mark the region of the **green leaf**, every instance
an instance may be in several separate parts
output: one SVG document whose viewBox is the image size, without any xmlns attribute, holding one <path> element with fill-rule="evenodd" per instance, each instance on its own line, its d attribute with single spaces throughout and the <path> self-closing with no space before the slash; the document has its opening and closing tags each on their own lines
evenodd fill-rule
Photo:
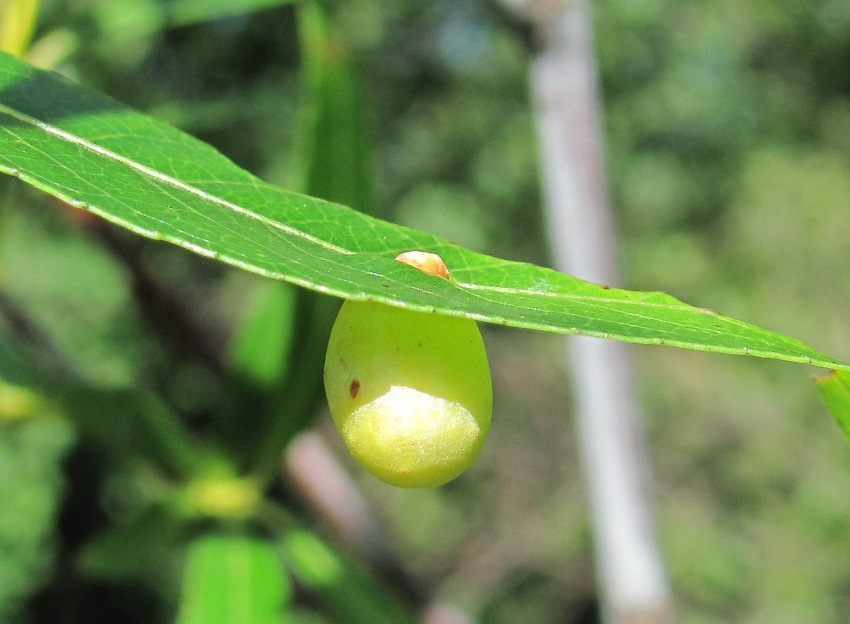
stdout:
<svg viewBox="0 0 850 624">
<path fill-rule="evenodd" d="M 374 208 L 370 147 L 358 84 L 345 46 L 319 2 L 311 0 L 300 3 L 298 11 L 299 47 L 302 64 L 301 73 L 302 93 L 299 135 L 299 151 L 303 172 L 300 177 L 301 189 L 307 194 L 349 206 L 367 213 L 373 212 Z"/>
<path fill-rule="evenodd" d="M 309 423 L 316 412 L 315 401 L 321 386 L 323 356 L 336 306 L 328 311 L 330 300 L 283 283 L 266 280 L 260 287 L 260 300 L 243 323 L 232 348 L 232 375 L 229 381 L 230 385 L 217 422 L 217 436 L 227 447 L 242 467 L 263 479 L 271 479 L 277 474 L 280 454 L 292 437 Z M 252 413 L 252 427 L 244 427 L 245 413 Z"/>
<path fill-rule="evenodd" d="M 284 609 L 289 598 L 289 584 L 276 549 L 272 543 L 250 537 L 218 535 L 201 537 L 191 544 L 185 567 L 181 601 L 177 624 L 280 624 L 284 619 Z"/>
<path fill-rule="evenodd" d="M 115 36 L 115 32 L 126 38 L 151 37 L 166 26 L 174 28 L 187 26 L 220 19 L 239 16 L 283 5 L 292 4 L 294 0 L 169 0 L 165 2 L 158 0 L 113 0 L 107 3 L 95 5 L 93 15 L 107 36 Z"/>
<path fill-rule="evenodd" d="M 57 548 L 55 532 L 58 512 L 63 499 L 63 459 L 75 439 L 68 422 L 47 414 L 30 413 L 26 418 L 11 423 L 0 421 L 0 524 L 0 622 L 20 621 L 27 598 L 49 581 L 50 573 Z"/>
<path fill-rule="evenodd" d="M 355 568 L 329 548 L 325 543 L 311 532 L 299 529 L 289 531 L 284 538 L 287 560 L 297 579 L 309 590 L 319 596 L 324 605 L 342 621 L 351 624 L 401 624 L 418 620 L 390 590 L 363 572 Z"/>
<path fill-rule="evenodd" d="M 270 388 L 288 375 L 290 363 L 288 359 L 296 328 L 294 316 L 297 294 L 296 289 L 287 284 L 265 282 L 260 289 L 258 299 L 244 320 L 234 338 L 230 359 L 232 370 L 241 378 L 259 387 Z"/>
<path fill-rule="evenodd" d="M 828 375 L 818 376 L 814 378 L 822 399 L 843 431 L 846 437 L 850 442 L 850 374 L 843 371 L 831 371 Z"/>
<path fill-rule="evenodd" d="M 295 0 L 172 0 L 164 4 L 169 26 L 184 26 L 210 20 L 239 15 L 291 3 Z"/>
<path fill-rule="evenodd" d="M 501 325 L 727 353 L 771 358 L 850 370 L 848 366 L 793 339 L 703 309 L 692 307 L 662 293 L 639 293 L 599 286 L 544 268 L 497 259 L 468 251 L 431 235 L 380 221 L 342 206 L 276 188 L 238 168 L 213 149 L 168 126 L 127 109 L 101 95 L 79 88 L 57 76 L 34 69 L 11 56 L 0 55 L 0 169 L 74 205 L 87 209 L 144 236 L 165 241 L 244 269 L 336 296 L 377 301 L 423 311 L 464 316 Z M 394 260 L 396 254 L 414 248 L 441 254 L 453 276 L 451 281 L 433 277 Z"/>
</svg>

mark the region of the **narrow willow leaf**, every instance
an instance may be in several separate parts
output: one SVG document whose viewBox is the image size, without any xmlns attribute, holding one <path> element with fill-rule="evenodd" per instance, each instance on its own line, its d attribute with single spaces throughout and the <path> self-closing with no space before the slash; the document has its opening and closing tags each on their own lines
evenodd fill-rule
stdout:
<svg viewBox="0 0 850 624">
<path fill-rule="evenodd" d="M 298 6 L 299 48 L 302 63 L 300 79 L 302 95 L 298 141 L 299 163 L 302 170 L 299 188 L 306 194 L 346 205 L 367 213 L 374 210 L 370 141 L 365 122 L 359 86 L 348 53 L 340 36 L 320 3 L 314 0 L 304 0 Z"/>
<path fill-rule="evenodd" d="M 822 399 L 845 434 L 846 438 L 850 441 L 850 374 L 843 371 L 832 371 L 828 374 L 814 378 Z"/>
<path fill-rule="evenodd" d="M 217 19 L 229 17 L 266 9 L 286 4 L 291 4 L 294 0 L 171 0 L 163 5 L 169 26 L 185 26 Z"/>
<path fill-rule="evenodd" d="M 777 359 L 847 370 L 848 366 L 791 338 L 678 301 L 667 294 L 625 291 L 592 284 L 552 270 L 474 253 L 431 235 L 384 222 L 345 207 L 274 187 L 241 170 L 215 150 L 167 125 L 134 112 L 101 95 L 79 87 L 7 55 L 0 55 L 0 169 L 77 207 L 84 208 L 144 236 L 165 241 L 246 270 L 339 297 L 375 301 L 515 327 Z M 419 249 L 439 254 L 449 267 L 452 280 L 437 279 L 393 260 L 400 252 Z"/>
<path fill-rule="evenodd" d="M 258 299 L 240 326 L 234 340 L 230 356 L 231 368 L 239 376 L 262 388 L 270 388 L 284 379 L 289 371 L 289 355 L 297 328 L 294 321 L 296 305 L 296 289 L 287 284 L 264 281 L 265 287 L 261 289 Z"/>
</svg>

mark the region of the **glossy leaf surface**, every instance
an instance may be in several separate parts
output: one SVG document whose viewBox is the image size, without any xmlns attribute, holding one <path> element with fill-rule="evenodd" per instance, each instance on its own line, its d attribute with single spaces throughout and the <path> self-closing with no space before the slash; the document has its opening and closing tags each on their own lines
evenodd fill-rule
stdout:
<svg viewBox="0 0 850 624">
<path fill-rule="evenodd" d="M 477 254 L 425 233 L 384 222 L 342 206 L 273 187 L 240 169 L 215 150 L 169 126 L 132 111 L 107 98 L 4 55 L 0 59 L 0 169 L 75 206 L 86 209 L 143 236 L 166 241 L 241 268 L 335 296 L 376 301 L 521 328 L 601 337 L 646 344 L 663 344 L 700 350 L 765 357 L 845 369 L 849 367 L 798 341 L 682 302 L 665 294 L 633 292 L 594 285 L 549 269 Z M 416 248 L 440 254 L 451 271 L 452 280 L 434 278 L 393 260 L 398 253 Z"/>
</svg>

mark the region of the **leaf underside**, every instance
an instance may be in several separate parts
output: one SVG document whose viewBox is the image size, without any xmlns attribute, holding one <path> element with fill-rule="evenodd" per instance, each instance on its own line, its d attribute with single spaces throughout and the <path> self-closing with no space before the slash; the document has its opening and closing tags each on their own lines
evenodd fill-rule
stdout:
<svg viewBox="0 0 850 624">
<path fill-rule="evenodd" d="M 135 112 L 107 98 L 4 54 L 0 55 L 0 169 L 78 208 L 83 208 L 148 238 L 166 241 L 233 266 L 338 297 L 373 300 L 426 312 L 463 316 L 490 323 L 567 334 L 579 334 L 643 344 L 661 344 L 699 350 L 764 357 L 849 370 L 848 366 L 793 339 L 704 309 L 692 307 L 662 293 L 626 291 L 592 284 L 552 270 L 475 253 L 429 234 L 378 220 L 340 205 L 305 196 L 267 184 L 237 166 L 209 146 L 161 122 Z M 416 249 L 440 254 L 451 271 L 450 281 L 431 276 L 393 260 L 398 253 Z"/>
</svg>

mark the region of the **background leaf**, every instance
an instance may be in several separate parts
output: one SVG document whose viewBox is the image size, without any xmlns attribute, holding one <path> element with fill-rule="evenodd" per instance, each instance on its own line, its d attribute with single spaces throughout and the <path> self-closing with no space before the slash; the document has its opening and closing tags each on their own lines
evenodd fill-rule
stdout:
<svg viewBox="0 0 850 624">
<path fill-rule="evenodd" d="M 190 546 L 185 571 L 178 624 L 279 624 L 284 621 L 284 609 L 289 597 L 289 585 L 276 549 L 270 542 L 243 536 L 206 536 L 198 539 Z"/>
<path fill-rule="evenodd" d="M 456 314 L 503 325 L 713 351 L 760 356 L 838 368 L 849 367 L 796 341 L 679 301 L 661 293 L 637 293 L 594 285 L 547 269 L 476 254 L 428 234 L 385 223 L 341 206 L 272 187 L 238 168 L 209 147 L 168 126 L 132 112 L 103 97 L 5 56 L 0 57 L 1 169 L 68 202 L 87 209 L 144 236 L 162 240 L 251 271 L 337 296 L 374 300 L 424 311 Z M 400 251 L 422 248 L 442 255 L 453 276 L 451 281 L 436 279 L 393 260 Z"/>
<path fill-rule="evenodd" d="M 64 482 L 62 471 L 62 462 L 74 439 L 73 431 L 67 422 L 53 415 L 31 413 L 19 421 L 11 423 L 0 421 L 0 539 L 0 622 L 12 621 L 31 593 L 48 583 L 55 549 L 55 528 Z M 0 407 L 5 402 L 0 396 Z"/>
<path fill-rule="evenodd" d="M 267 288 L 262 289 L 260 296 L 238 330 L 231 349 L 230 358 L 231 369 L 235 374 L 260 387 L 269 388 L 287 377 L 290 363 L 288 358 L 292 345 L 296 328 L 294 321 L 294 312 L 296 305 L 297 290 L 288 284 L 269 283 Z"/>
<path fill-rule="evenodd" d="M 184 26 L 190 24 L 237 15 L 265 9 L 285 4 L 291 4 L 293 0 L 173 0 L 166 5 L 167 20 L 170 26 Z"/>
<path fill-rule="evenodd" d="M 849 442 L 850 440 L 850 374 L 842 371 L 833 371 L 828 374 L 814 378 L 822 399 L 843 431 Z"/>
<path fill-rule="evenodd" d="M 310 591 L 319 596 L 328 609 L 342 621 L 352 624 L 403 624 L 417 620 L 389 590 L 338 555 L 313 533 L 305 530 L 291 530 L 284 537 L 287 560 L 296 578 Z"/>
<path fill-rule="evenodd" d="M 319 3 L 311 0 L 300 3 L 298 13 L 299 43 L 302 60 L 301 73 L 302 96 L 299 155 L 300 165 L 303 170 L 299 180 L 301 189 L 304 193 L 349 206 L 363 212 L 371 213 L 374 208 L 373 173 L 371 169 L 370 138 L 367 134 L 359 87 L 344 43 Z"/>
</svg>

